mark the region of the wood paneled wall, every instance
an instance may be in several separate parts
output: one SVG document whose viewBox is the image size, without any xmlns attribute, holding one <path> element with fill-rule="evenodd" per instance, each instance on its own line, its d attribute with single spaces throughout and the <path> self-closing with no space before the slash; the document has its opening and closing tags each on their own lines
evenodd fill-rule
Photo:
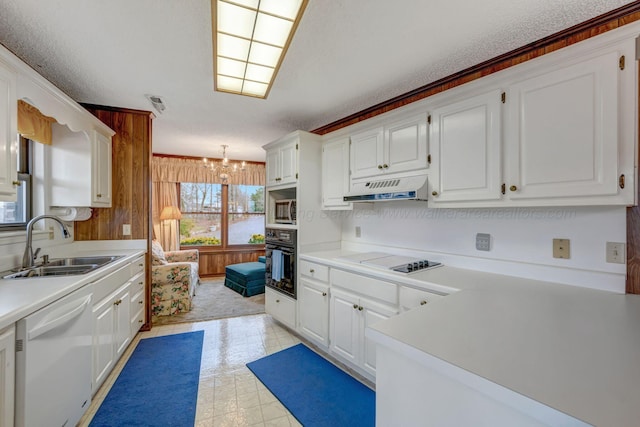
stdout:
<svg viewBox="0 0 640 427">
<path fill-rule="evenodd" d="M 220 251 L 205 249 L 201 249 L 199 253 L 199 262 L 200 266 L 199 270 L 202 277 L 219 277 L 225 275 L 225 266 L 240 263 L 257 261 L 259 256 L 264 255 L 264 249 L 260 250 L 253 249 L 239 250 L 232 250 Z"/>
<path fill-rule="evenodd" d="M 152 125 L 153 113 L 147 111 L 135 110 L 87 104 L 82 104 L 86 109 L 116 132 L 112 139 L 112 208 L 94 208 L 90 220 L 74 223 L 75 240 L 120 240 L 143 239 L 147 240 L 147 254 L 146 289 L 147 311 L 143 329 L 149 329 L 151 316 L 150 291 L 151 276 L 150 271 L 150 246 L 152 233 L 151 216 L 151 178 L 150 174 Z M 123 235 L 123 224 L 131 224 L 131 236 Z"/>
<path fill-rule="evenodd" d="M 91 220 L 75 223 L 75 240 L 115 240 L 148 239 L 150 235 L 151 192 L 150 187 L 151 127 L 152 113 L 145 111 L 131 110 L 91 105 L 84 105 L 85 108 L 116 132 L 112 139 L 112 208 L 94 208 Z M 131 224 L 131 236 L 123 235 L 123 224 Z"/>
<path fill-rule="evenodd" d="M 311 131 L 316 134 L 323 135 L 395 109 L 444 91 L 549 53 L 633 22 L 640 20 L 640 1 L 635 1 L 622 7 L 522 47 L 401 95 Z M 640 207 L 636 206 L 627 208 L 627 272 L 626 289 L 627 293 L 640 294 Z M 636 184 L 639 189 L 640 185 Z"/>
</svg>

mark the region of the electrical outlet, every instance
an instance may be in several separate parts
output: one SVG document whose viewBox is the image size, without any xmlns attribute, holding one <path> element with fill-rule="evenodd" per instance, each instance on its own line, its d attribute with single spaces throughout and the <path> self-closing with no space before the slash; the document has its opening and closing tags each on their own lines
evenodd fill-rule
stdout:
<svg viewBox="0 0 640 427">
<path fill-rule="evenodd" d="M 131 235 L 131 225 L 129 224 L 123 224 L 123 234 L 124 236 L 128 236 Z"/>
<path fill-rule="evenodd" d="M 360 226 L 356 226 L 355 229 L 355 236 L 356 238 L 360 238 L 361 236 L 361 228 Z"/>
<path fill-rule="evenodd" d="M 482 233 L 477 233 L 476 236 L 476 249 L 480 251 L 490 251 L 491 247 L 491 236 L 490 234 Z"/>
<path fill-rule="evenodd" d="M 617 242 L 606 242 L 606 262 L 610 263 L 614 263 L 625 264 L 626 257 L 625 244 Z"/>
<path fill-rule="evenodd" d="M 570 239 L 553 239 L 553 257 L 555 258 L 570 259 Z"/>
</svg>

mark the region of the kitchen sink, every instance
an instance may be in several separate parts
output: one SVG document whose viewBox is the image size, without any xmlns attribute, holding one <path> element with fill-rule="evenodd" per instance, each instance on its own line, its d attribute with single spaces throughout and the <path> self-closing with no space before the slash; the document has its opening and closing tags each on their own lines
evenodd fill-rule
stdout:
<svg viewBox="0 0 640 427">
<path fill-rule="evenodd" d="M 122 256 L 85 256 L 81 257 L 77 257 L 59 258 L 50 259 L 46 264 L 46 266 L 75 266 L 96 265 L 101 266 L 111 262 L 121 257 Z"/>
<path fill-rule="evenodd" d="M 48 260 L 46 265 L 35 266 L 3 276 L 3 279 L 14 279 L 59 276 L 80 275 L 92 271 L 121 257 L 122 256 L 87 256 L 83 257 L 77 257 L 59 258 Z"/>
</svg>

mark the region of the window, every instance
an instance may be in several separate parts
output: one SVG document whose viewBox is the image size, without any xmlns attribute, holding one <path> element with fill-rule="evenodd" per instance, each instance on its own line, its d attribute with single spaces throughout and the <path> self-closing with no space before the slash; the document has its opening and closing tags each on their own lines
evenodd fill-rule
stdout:
<svg viewBox="0 0 640 427">
<path fill-rule="evenodd" d="M 264 244 L 264 225 L 265 221 L 264 196 L 264 186 L 236 185 L 201 183 L 180 183 L 180 197 L 182 217 L 180 221 L 180 244 L 184 246 L 192 245 L 203 246 L 221 246 L 257 244 Z"/>
<path fill-rule="evenodd" d="M 5 231 L 25 229 L 28 222 L 31 218 L 31 182 L 32 164 L 31 159 L 30 140 L 20 137 L 17 155 L 17 172 L 18 170 L 17 178 L 20 184 L 17 190 L 17 200 L 14 202 L 0 202 L 0 231 Z"/>
</svg>

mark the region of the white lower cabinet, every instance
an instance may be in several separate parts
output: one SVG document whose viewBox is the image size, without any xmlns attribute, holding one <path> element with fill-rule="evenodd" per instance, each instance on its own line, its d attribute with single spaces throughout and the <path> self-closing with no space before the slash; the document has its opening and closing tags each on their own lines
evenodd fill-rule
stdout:
<svg viewBox="0 0 640 427">
<path fill-rule="evenodd" d="M 265 290 L 265 312 L 292 329 L 296 329 L 296 300 L 293 299 L 279 292 L 266 287 Z"/>
<path fill-rule="evenodd" d="M 125 283 L 122 287 L 108 297 L 99 302 L 93 309 L 94 336 L 93 347 L 93 367 L 92 390 L 94 394 L 111 371 L 126 348 L 130 341 L 130 287 L 130 283 Z"/>
<path fill-rule="evenodd" d="M 299 300 L 299 331 L 315 343 L 325 348 L 328 348 L 329 342 L 329 288 L 328 284 L 322 284 L 307 280 L 301 279 L 298 286 L 299 292 L 298 296 Z"/>
<path fill-rule="evenodd" d="M 93 283 L 93 298 L 96 302 L 92 308 L 93 327 L 92 350 L 92 394 L 95 394 L 126 349 L 141 326 L 138 322 L 138 318 L 144 319 L 144 301 L 140 304 L 140 298 L 144 299 L 144 258 L 141 257 Z M 132 308 L 137 307 L 137 312 Z"/>
<path fill-rule="evenodd" d="M 130 281 L 131 285 L 130 292 L 130 312 L 131 316 L 130 325 L 130 330 L 131 336 L 134 336 L 140 329 L 143 326 L 145 318 L 145 299 L 145 257 L 141 256 L 130 264 L 131 268 L 131 277 Z"/>
<path fill-rule="evenodd" d="M 0 427 L 12 427 L 14 423 L 15 367 L 15 326 L 12 325 L 0 331 Z"/>
<path fill-rule="evenodd" d="M 397 298 L 397 285 L 375 279 L 368 278 L 338 270 L 331 270 L 332 283 L 330 305 L 330 352 L 353 367 L 371 380 L 375 380 L 376 362 L 376 345 L 365 337 L 365 329 L 370 326 L 382 320 L 390 318 L 398 313 Z M 351 292 L 342 288 L 334 288 L 335 283 L 353 284 L 355 288 L 360 288 L 368 283 L 370 292 L 362 293 Z"/>
</svg>

